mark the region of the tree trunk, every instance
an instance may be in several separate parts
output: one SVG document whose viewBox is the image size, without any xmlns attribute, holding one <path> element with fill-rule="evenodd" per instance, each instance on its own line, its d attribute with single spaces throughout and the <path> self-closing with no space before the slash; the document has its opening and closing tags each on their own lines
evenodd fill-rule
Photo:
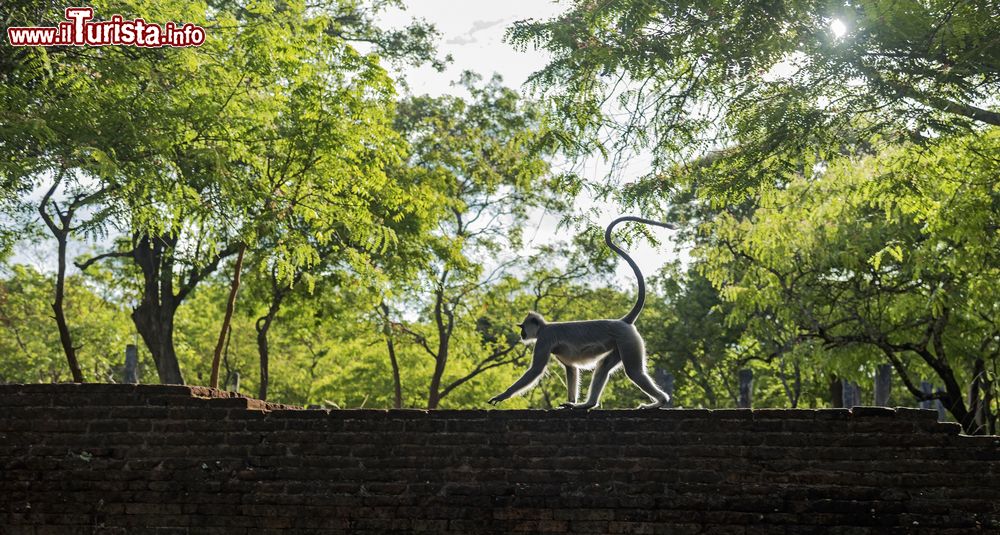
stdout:
<svg viewBox="0 0 1000 535">
<path fill-rule="evenodd" d="M 267 400 L 269 381 L 269 344 L 267 336 L 268 331 L 273 320 L 273 317 L 268 316 L 264 318 L 263 325 L 258 324 L 257 331 L 257 342 L 259 358 L 260 377 L 258 395 L 258 399 Z"/>
<path fill-rule="evenodd" d="M 168 384 L 184 384 L 176 355 L 173 339 L 174 317 L 179 306 L 200 282 L 215 270 L 221 260 L 237 252 L 237 247 L 230 245 L 223 249 L 201 266 L 192 266 L 189 272 L 178 275 L 179 289 L 174 291 L 174 255 L 178 241 L 178 235 L 168 233 L 157 236 L 138 234 L 133 237 L 133 250 L 127 253 L 119 253 L 113 256 L 131 256 L 136 266 L 141 270 L 143 278 L 143 294 L 139 305 L 133 310 L 132 317 L 136 328 L 146 343 L 154 359 L 161 383 Z"/>
<path fill-rule="evenodd" d="M 436 409 L 439 405 L 441 398 L 441 385 L 443 374 L 444 374 L 449 354 L 450 333 L 444 330 L 439 330 L 439 340 L 438 349 L 435 361 L 435 366 L 429 390 L 428 403 L 428 409 Z"/>
<path fill-rule="evenodd" d="M 139 235 L 136 240 L 132 255 L 135 263 L 143 273 L 143 294 L 139 305 L 133 310 L 132 317 L 136 328 L 150 351 L 157 369 L 160 382 L 164 384 L 185 384 L 177 360 L 173 340 L 173 329 L 175 313 L 180 302 L 173 290 L 173 264 L 172 251 L 177 242 L 177 238 L 170 235 L 151 237 L 147 235 Z"/>
<path fill-rule="evenodd" d="M 394 344 L 389 316 L 389 307 L 383 302 L 380 307 L 384 317 L 383 333 L 386 341 L 389 358 L 392 369 L 394 388 L 394 408 L 402 408 L 401 378 L 396 354 Z"/>
<path fill-rule="evenodd" d="M 938 365 L 935 370 L 944 383 L 944 390 L 945 396 L 940 399 L 945 408 L 962 426 L 964 431 L 968 434 L 975 434 L 976 426 L 975 417 L 975 413 L 968 410 L 964 402 L 964 398 L 961 387 L 957 381 L 950 367 L 945 364 L 942 365 L 943 359 L 938 361 Z"/>
<path fill-rule="evenodd" d="M 436 409 L 442 399 L 441 392 L 441 384 L 443 375 L 445 371 L 449 353 L 450 334 L 447 330 L 443 328 L 439 330 L 439 341 L 438 348 L 435 360 L 435 367 L 429 389 L 428 402 L 428 409 Z"/>
<path fill-rule="evenodd" d="M 258 394 L 258 399 L 263 400 L 267 400 L 269 381 L 269 351 L 267 333 L 271 323 L 272 319 L 267 319 L 261 329 L 258 329 L 257 340 L 259 359 L 260 376 Z"/>
<path fill-rule="evenodd" d="M 783 388 L 789 400 L 791 408 L 797 408 L 797 404 L 801 393 L 801 374 L 800 367 L 797 361 L 793 363 L 793 373 L 792 377 L 794 380 L 790 386 L 789 379 L 786 369 L 785 352 L 780 352 L 777 356 L 779 363 L 778 375 Z"/>
<path fill-rule="evenodd" d="M 436 409 L 440 402 L 440 389 L 441 379 L 445 366 L 443 361 L 439 358 L 436 362 L 434 372 L 429 390 L 427 409 L 431 410 Z"/>
<path fill-rule="evenodd" d="M 227 335 L 230 329 L 231 321 L 235 306 L 236 299 L 240 285 L 240 279 L 246 246 L 244 245 L 240 247 L 235 264 L 233 277 L 225 314 L 220 334 L 213 357 L 211 369 L 210 388 L 218 388 L 219 372 L 221 357 Z"/>
<path fill-rule="evenodd" d="M 51 187 L 46 193 L 38 206 L 38 210 L 43 220 L 57 241 L 58 246 L 57 261 L 57 277 L 52 306 L 60 337 L 60 341 L 67 359 L 74 382 L 83 384 L 84 380 L 64 311 L 65 280 L 66 266 L 67 243 L 74 212 L 73 202 L 66 209 L 65 214 L 52 202 L 56 214 L 60 221 L 61 226 L 57 225 L 47 210 L 52 197 L 62 181 L 63 171 L 59 172 L 56 176 Z"/>
<path fill-rule="evenodd" d="M 67 359 L 73 377 L 73 381 L 77 383 L 85 382 L 78 360 L 64 311 L 65 278 L 66 266 L 67 232 L 57 236 L 58 244 L 58 269 L 54 300 L 52 306 L 60 337 L 60 341 Z"/>
<path fill-rule="evenodd" d="M 441 392 L 441 383 L 449 355 L 450 339 L 454 324 L 452 312 L 446 309 L 444 290 L 446 286 L 449 274 L 449 270 L 444 270 L 439 280 L 435 296 L 434 317 L 438 335 L 438 346 L 435 358 L 435 367 L 429 389 L 428 402 L 428 409 L 436 409 L 442 397 Z M 444 320 L 447 315 L 447 322 Z"/>
<path fill-rule="evenodd" d="M 401 378 L 393 341 L 392 337 L 388 337 L 386 341 L 392 369 L 394 389 L 394 408 L 401 409 L 402 405 Z"/>
<path fill-rule="evenodd" d="M 985 413 L 985 405 L 982 394 L 985 393 L 986 384 L 985 361 L 981 358 L 977 358 L 974 364 L 973 375 L 973 380 L 969 390 L 968 409 L 971 421 L 974 426 L 974 433 L 969 434 L 985 434 L 987 420 Z"/>
<path fill-rule="evenodd" d="M 272 296 L 272 301 L 266 315 L 258 319 L 255 325 L 257 332 L 257 342 L 259 358 L 260 372 L 260 381 L 259 385 L 258 398 L 262 400 L 267 400 L 269 381 L 269 349 L 268 332 L 280 308 L 282 302 L 287 292 L 282 289 L 278 290 L 275 283 L 275 292 Z"/>
<path fill-rule="evenodd" d="M 798 408 L 798 403 L 801 398 L 802 387 L 801 368 L 800 364 L 797 360 L 793 365 L 794 375 L 795 381 L 794 379 L 793 388 L 794 398 L 792 401 L 792 408 Z"/>
<path fill-rule="evenodd" d="M 162 384 L 184 384 L 173 342 L 173 327 L 176 308 L 170 306 L 158 305 L 143 302 L 132 312 L 132 318 L 137 330 L 149 349 L 157 369 L 159 379 Z"/>
</svg>

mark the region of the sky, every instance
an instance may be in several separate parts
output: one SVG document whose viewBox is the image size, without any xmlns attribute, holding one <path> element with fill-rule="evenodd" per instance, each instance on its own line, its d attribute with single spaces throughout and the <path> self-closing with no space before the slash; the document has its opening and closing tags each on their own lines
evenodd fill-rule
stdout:
<svg viewBox="0 0 1000 535">
<path fill-rule="evenodd" d="M 531 18 L 547 19 L 565 10 L 559 3 L 542 0 L 507 0 L 499 2 L 483 0 L 408 0 L 406 11 L 394 10 L 385 14 L 382 19 L 388 26 L 404 26 L 411 18 L 423 19 L 434 24 L 442 36 L 438 44 L 441 55 L 450 54 L 454 60 L 444 73 L 438 73 L 429 67 L 404 69 L 403 74 L 413 93 L 441 95 L 451 92 L 450 83 L 457 79 L 462 70 L 473 70 L 487 77 L 494 72 L 500 73 L 511 86 L 521 86 L 531 73 L 545 65 L 547 57 L 535 51 L 519 52 L 503 41 L 506 30 L 514 21 Z"/>
<path fill-rule="evenodd" d="M 540 0 L 508 0 L 500 1 L 474 0 L 407 0 L 406 11 L 394 10 L 382 16 L 382 21 L 389 27 L 406 25 L 412 18 L 423 19 L 435 25 L 441 35 L 438 45 L 441 57 L 449 53 L 453 60 L 444 72 L 438 72 L 430 67 L 396 69 L 396 74 L 405 80 L 412 94 L 448 95 L 456 90 L 451 85 L 465 69 L 475 71 L 487 78 L 494 73 L 500 74 L 507 85 L 527 91 L 524 85 L 530 75 L 546 65 L 549 57 L 544 52 L 531 49 L 520 51 L 504 41 L 506 31 L 515 21 L 527 19 L 547 19 L 568 10 L 568 2 Z M 662 243 L 654 249 L 647 243 L 634 243 L 631 253 L 647 277 L 675 258 L 674 245 L 669 243 L 670 231 L 653 227 L 653 231 Z M 555 238 L 556 218 L 538 212 L 530 225 L 539 229 L 533 233 L 536 242 Z M 602 180 L 608 172 L 608 168 L 600 158 L 595 157 L 574 166 L 574 170 L 590 180 Z M 596 206 L 600 211 L 603 224 L 624 213 L 616 205 L 587 198 L 577 204 L 585 207 Z M 639 154 L 630 161 L 622 176 L 642 176 L 648 171 L 641 166 L 650 159 Z M 624 285 L 635 285 L 631 271 L 623 261 L 616 278 Z"/>
</svg>

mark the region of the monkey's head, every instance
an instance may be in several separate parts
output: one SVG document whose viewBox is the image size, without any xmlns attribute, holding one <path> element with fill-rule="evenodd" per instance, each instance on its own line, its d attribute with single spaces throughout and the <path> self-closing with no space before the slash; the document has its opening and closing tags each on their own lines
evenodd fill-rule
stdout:
<svg viewBox="0 0 1000 535">
<path fill-rule="evenodd" d="M 546 323 L 545 319 L 541 315 L 536 312 L 529 312 L 521 324 L 519 324 L 521 340 L 524 342 L 532 341 L 537 338 L 538 332 Z"/>
</svg>

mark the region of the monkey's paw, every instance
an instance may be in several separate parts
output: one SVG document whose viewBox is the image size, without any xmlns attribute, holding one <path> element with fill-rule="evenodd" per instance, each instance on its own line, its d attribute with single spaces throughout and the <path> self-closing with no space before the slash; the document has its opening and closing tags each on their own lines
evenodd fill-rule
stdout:
<svg viewBox="0 0 1000 535">
<path fill-rule="evenodd" d="M 505 399 L 502 395 L 497 395 L 490 399 L 487 403 L 493 406 L 495 406 L 499 403 Z"/>
<path fill-rule="evenodd" d="M 574 410 L 587 410 L 596 407 L 596 404 L 586 403 L 577 403 L 567 402 L 560 405 L 560 408 Z"/>
<path fill-rule="evenodd" d="M 644 410 L 661 408 L 667 406 L 667 399 L 662 401 L 657 401 L 650 403 L 645 404 L 641 404 L 638 408 L 640 410 Z"/>
</svg>

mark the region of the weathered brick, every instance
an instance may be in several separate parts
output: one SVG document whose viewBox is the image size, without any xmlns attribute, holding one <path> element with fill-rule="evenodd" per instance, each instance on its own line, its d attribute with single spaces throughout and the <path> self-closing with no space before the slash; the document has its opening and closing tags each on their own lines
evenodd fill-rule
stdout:
<svg viewBox="0 0 1000 535">
<path fill-rule="evenodd" d="M 839 533 L 955 533 L 1000 531 L 1000 437 L 961 437 L 955 424 L 938 424 L 935 411 L 871 408 L 803 410 L 522 411 L 302 410 L 267 403 L 231 393 L 196 386 L 71 385 L 0 385 L 0 525 L 5 533 L 350 533 L 418 532 L 429 533 Z"/>
</svg>

